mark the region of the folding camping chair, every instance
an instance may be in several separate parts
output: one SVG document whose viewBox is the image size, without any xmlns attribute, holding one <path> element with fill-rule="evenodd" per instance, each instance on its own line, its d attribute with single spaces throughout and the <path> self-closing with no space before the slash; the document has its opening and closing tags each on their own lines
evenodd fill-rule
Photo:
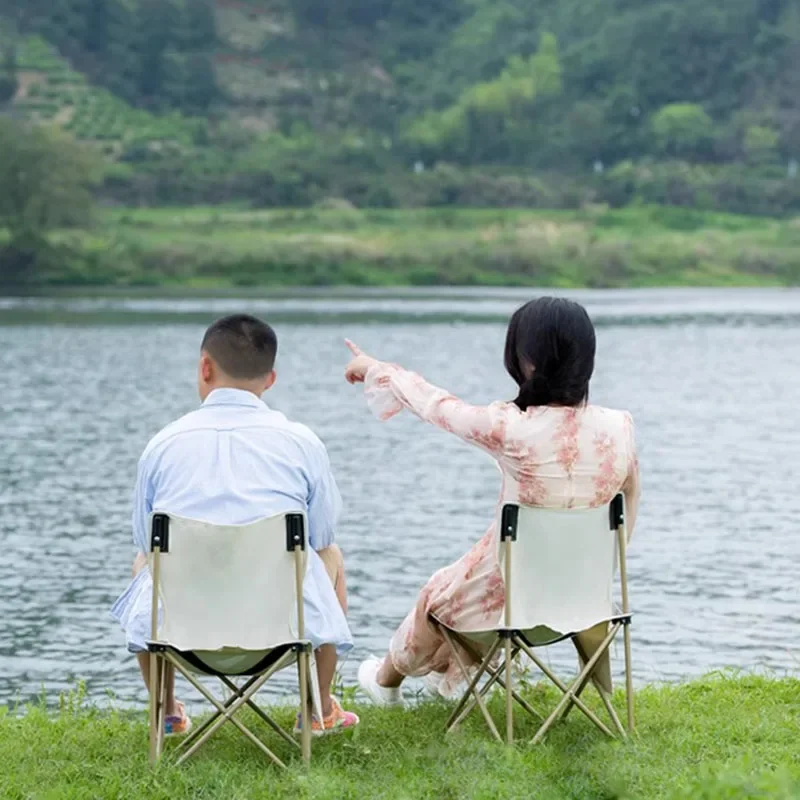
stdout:
<svg viewBox="0 0 800 800">
<path fill-rule="evenodd" d="M 180 744 L 178 764 L 190 757 L 228 721 L 282 768 L 286 766 L 259 738 L 234 715 L 248 706 L 284 740 L 299 748 L 307 764 L 311 755 L 310 704 L 319 709 L 319 693 L 311 643 L 305 639 L 303 585 L 307 562 L 306 516 L 302 513 L 282 514 L 246 525 L 232 526 L 216 525 L 157 512 L 151 516 L 151 543 L 150 566 L 153 582 L 152 640 L 148 644 L 150 656 L 150 755 L 153 762 L 159 759 L 163 746 L 166 680 L 170 668 L 178 670 L 214 707 L 216 712 Z M 254 694 L 276 673 L 296 662 L 298 668 L 302 729 L 300 745 L 254 702 Z M 217 699 L 198 678 L 197 674 L 217 677 L 230 693 L 226 700 Z M 239 687 L 232 679 L 242 675 L 248 679 Z"/>
<path fill-rule="evenodd" d="M 574 510 L 552 510 L 508 504 L 501 510 L 499 556 L 505 587 L 503 626 L 489 630 L 454 630 L 432 616 L 430 621 L 441 631 L 469 687 L 446 724 L 449 733 L 477 706 L 496 740 L 503 741 L 484 701 L 490 689 L 497 684 L 506 692 L 506 740 L 512 744 L 514 736 L 513 719 L 514 701 L 543 722 L 532 741 L 540 742 L 556 720 L 564 719 L 574 705 L 608 736 L 615 735 L 580 698 L 589 681 L 594 684 L 619 736 L 626 739 L 626 732 L 612 704 L 609 648 L 619 631 L 624 628 L 624 641 L 628 732 L 634 732 L 629 610 L 626 563 L 627 540 L 623 496 L 619 494 L 608 507 Z M 512 668 L 519 654 L 524 653 L 564 693 L 553 712 L 544 720 L 514 688 Z M 581 666 L 577 676 L 567 685 L 535 654 L 535 649 L 571 638 L 579 654 Z M 614 608 L 613 581 L 618 563 L 621 583 L 621 608 Z M 481 666 L 470 672 L 461 653 L 465 652 Z M 479 687 L 482 677 L 489 678 Z"/>
</svg>

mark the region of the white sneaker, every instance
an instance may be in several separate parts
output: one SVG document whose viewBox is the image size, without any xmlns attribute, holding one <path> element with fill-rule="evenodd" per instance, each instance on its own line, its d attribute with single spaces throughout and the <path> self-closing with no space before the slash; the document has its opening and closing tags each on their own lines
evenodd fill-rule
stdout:
<svg viewBox="0 0 800 800">
<path fill-rule="evenodd" d="M 423 677 L 423 681 L 425 689 L 429 696 L 436 698 L 442 698 L 443 696 L 440 691 L 440 688 L 444 677 L 442 674 L 431 672 Z"/>
<path fill-rule="evenodd" d="M 402 707 L 404 703 L 402 692 L 399 687 L 393 688 L 382 687 L 377 680 L 377 674 L 383 662 L 377 658 L 372 656 L 359 665 L 358 678 L 361 689 L 367 694 L 375 705 L 386 707 Z"/>
</svg>

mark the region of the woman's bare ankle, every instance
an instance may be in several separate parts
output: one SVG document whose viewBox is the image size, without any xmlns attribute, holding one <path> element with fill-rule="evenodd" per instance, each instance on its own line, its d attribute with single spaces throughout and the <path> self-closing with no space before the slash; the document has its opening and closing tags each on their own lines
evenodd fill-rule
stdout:
<svg viewBox="0 0 800 800">
<path fill-rule="evenodd" d="M 376 680 L 379 686 L 386 688 L 396 688 L 400 687 L 405 677 L 395 669 L 388 656 L 384 660 L 376 675 Z"/>
</svg>

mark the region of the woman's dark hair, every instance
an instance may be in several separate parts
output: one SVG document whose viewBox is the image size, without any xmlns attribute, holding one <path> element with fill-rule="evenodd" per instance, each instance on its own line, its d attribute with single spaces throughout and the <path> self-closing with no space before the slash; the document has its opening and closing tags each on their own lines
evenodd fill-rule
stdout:
<svg viewBox="0 0 800 800">
<path fill-rule="evenodd" d="M 577 407 L 588 400 L 589 383 L 593 373 L 596 347 L 595 330 L 586 310 L 578 303 L 560 298 L 544 297 L 529 302 L 516 311 L 510 320 L 505 344 L 505 368 L 521 389 L 514 403 L 523 411 L 530 407 L 552 405 Z"/>
</svg>

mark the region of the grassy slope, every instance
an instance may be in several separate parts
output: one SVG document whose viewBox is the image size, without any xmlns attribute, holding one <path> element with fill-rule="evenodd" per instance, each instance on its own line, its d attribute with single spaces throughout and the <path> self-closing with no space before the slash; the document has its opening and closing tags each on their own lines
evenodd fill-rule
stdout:
<svg viewBox="0 0 800 800">
<path fill-rule="evenodd" d="M 184 209 L 117 210 L 104 212 L 92 233 L 64 234 L 61 240 L 72 244 L 74 257 L 60 261 L 51 281 L 63 284 L 183 285 L 188 287 L 250 285 L 471 285 L 612 286 L 705 285 L 791 285 L 800 283 L 800 221 L 744 217 L 671 208 L 644 208 L 610 211 L 601 209 L 571 212 L 508 210 L 343 210 L 253 211 L 230 209 Z"/>
<path fill-rule="evenodd" d="M 430 703 L 410 712 L 362 709 L 362 726 L 357 732 L 318 743 L 311 773 L 306 775 L 282 743 L 274 745 L 278 753 L 292 759 L 291 772 L 282 775 L 233 729 L 186 766 L 178 769 L 165 762 L 156 772 L 147 768 L 144 718 L 68 709 L 54 719 L 35 709 L 23 718 L 0 718 L 0 796 L 12 800 L 24 798 L 75 800 L 103 798 L 222 798 L 240 800 L 255 798 L 394 798 L 598 798 L 771 798 L 777 800 L 800 797 L 800 680 L 753 677 L 713 677 L 682 686 L 644 689 L 638 693 L 639 736 L 628 745 L 607 741 L 576 712 L 552 733 L 544 745 L 533 748 L 524 743 L 510 751 L 489 741 L 478 717 L 449 739 L 441 736 L 448 706 Z M 542 709 L 554 696 L 535 687 L 531 694 Z M 521 737 L 533 735 L 533 723 L 526 721 L 517 727 Z M 279 713 L 285 722 L 291 711 Z"/>
</svg>

